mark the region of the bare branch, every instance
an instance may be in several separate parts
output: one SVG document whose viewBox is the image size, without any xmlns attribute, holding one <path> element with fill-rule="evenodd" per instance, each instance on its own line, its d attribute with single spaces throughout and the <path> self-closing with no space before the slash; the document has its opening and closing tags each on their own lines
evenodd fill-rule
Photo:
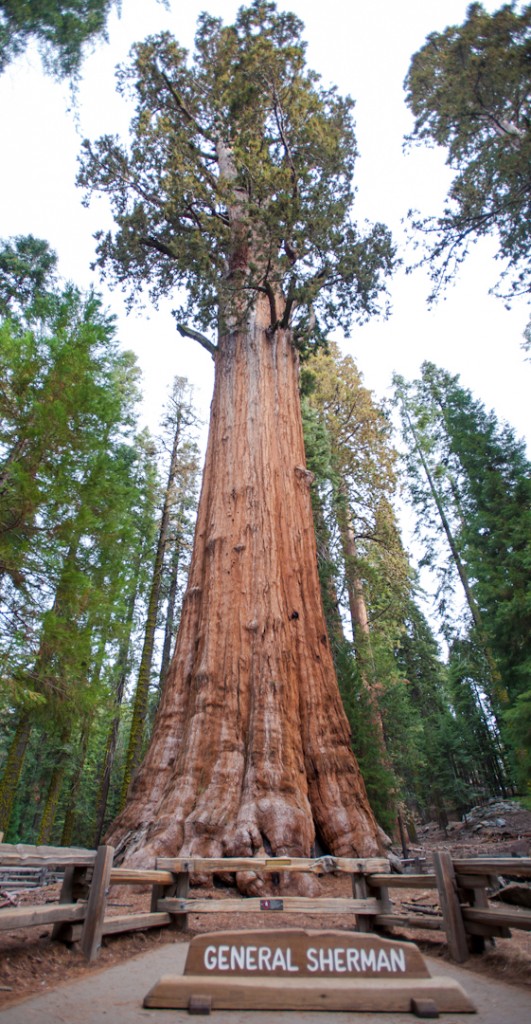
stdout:
<svg viewBox="0 0 531 1024">
<path fill-rule="evenodd" d="M 200 332 L 185 325 L 181 324 L 177 324 L 177 330 L 180 335 L 184 337 L 188 337 L 196 341 L 211 354 L 212 358 L 214 358 L 218 350 L 217 346 L 210 341 L 207 337 Z"/>
</svg>

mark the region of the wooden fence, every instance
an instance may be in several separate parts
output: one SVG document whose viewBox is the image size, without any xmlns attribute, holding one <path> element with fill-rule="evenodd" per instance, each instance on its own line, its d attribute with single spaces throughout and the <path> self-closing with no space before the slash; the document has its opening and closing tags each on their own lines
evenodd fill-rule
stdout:
<svg viewBox="0 0 531 1024">
<path fill-rule="evenodd" d="M 455 860 L 446 852 L 434 853 L 434 874 L 391 874 L 386 858 L 230 858 L 216 859 L 158 858 L 155 870 L 113 867 L 114 848 L 102 845 L 97 851 L 77 849 L 0 844 L 0 866 L 65 869 L 59 902 L 42 906 L 7 907 L 0 909 L 0 930 L 9 930 L 36 925 L 53 924 L 52 938 L 79 943 L 88 961 L 97 957 L 103 936 L 153 927 L 170 926 L 180 930 L 187 927 L 189 913 L 241 914 L 283 913 L 351 916 L 358 932 L 393 927 L 440 929 L 445 932 L 451 956 L 460 963 L 473 951 L 480 951 L 486 937 L 509 936 L 511 927 L 531 930 L 531 912 L 515 908 L 491 908 L 487 893 L 493 878 L 502 875 L 531 879 L 531 858 L 482 858 Z M 225 875 L 247 871 L 277 875 L 281 873 L 346 874 L 352 879 L 352 897 L 310 897 L 299 896 L 201 899 L 189 895 L 190 875 Z M 138 885 L 151 887 L 151 908 L 149 912 L 112 916 L 105 915 L 111 885 Z M 432 915 L 395 913 L 389 891 L 406 888 L 437 889 L 441 913 Z"/>
</svg>

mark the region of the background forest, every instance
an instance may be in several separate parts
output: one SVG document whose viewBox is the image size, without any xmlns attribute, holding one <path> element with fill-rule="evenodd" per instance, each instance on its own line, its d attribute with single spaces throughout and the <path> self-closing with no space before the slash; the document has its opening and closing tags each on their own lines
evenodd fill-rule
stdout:
<svg viewBox="0 0 531 1024">
<path fill-rule="evenodd" d="M 490 362 L 494 398 L 466 384 L 439 343 L 436 360 L 427 342 L 412 373 L 393 350 L 394 377 L 379 397 L 366 385 L 357 351 L 370 344 L 377 357 L 378 335 L 329 333 L 303 349 L 300 381 L 308 469 L 314 474 L 312 496 L 322 594 L 342 698 L 352 729 L 353 744 L 378 821 L 391 833 L 400 814 L 445 820 L 492 796 L 529 795 L 531 732 L 530 469 L 524 442 L 499 410 L 495 387 L 515 358 L 524 379 L 529 268 L 530 44 L 531 7 L 457 4 L 456 28 L 446 30 L 447 16 L 415 42 L 403 71 L 410 147 L 435 144 L 447 159 L 446 200 L 434 194 L 428 213 L 412 213 L 404 234 L 394 230 L 397 253 L 426 303 L 431 291 L 432 323 L 444 320 L 441 303 L 454 278 L 490 267 L 482 295 L 488 309 L 512 303 L 510 330 L 495 354 L 485 352 L 480 329 L 463 322 L 458 342 L 477 364 Z M 175 639 L 192 542 L 201 468 L 203 397 L 190 369 L 191 353 L 173 334 L 167 362 L 154 311 L 140 322 L 157 367 L 146 369 L 128 344 L 129 323 L 118 300 L 94 275 L 73 280 L 52 239 L 22 217 L 0 244 L 0 825 L 8 841 L 95 845 L 121 806 L 147 743 Z M 114 3 L 89 0 L 60 4 L 42 0 L 27 18 L 26 4 L 0 3 L 0 67 L 16 102 L 18 81 L 42 60 L 43 81 L 74 95 L 67 119 L 96 135 L 103 127 L 84 124 L 83 83 L 90 45 L 103 53 L 106 27 L 113 28 Z M 164 385 L 147 413 L 144 380 L 156 372 Z M 180 12 L 151 4 L 151 19 L 173 16 L 172 31 L 181 40 Z M 397 337 L 405 350 L 409 340 L 398 318 Z M 236 8 L 218 3 L 222 17 L 232 17 Z M 477 240 L 486 263 L 473 264 Z"/>
</svg>

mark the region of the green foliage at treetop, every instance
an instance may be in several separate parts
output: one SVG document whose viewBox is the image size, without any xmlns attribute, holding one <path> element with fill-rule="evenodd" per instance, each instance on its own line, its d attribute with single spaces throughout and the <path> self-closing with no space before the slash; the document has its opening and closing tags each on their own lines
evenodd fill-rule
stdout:
<svg viewBox="0 0 531 1024">
<path fill-rule="evenodd" d="M 498 258 L 504 263 L 503 277 L 505 294 L 525 293 L 530 289 L 531 201 L 531 5 L 506 4 L 491 15 L 478 3 L 472 3 L 463 24 L 429 35 L 423 47 L 413 56 L 405 83 L 407 102 L 416 120 L 409 142 L 435 144 L 448 148 L 448 164 L 455 172 L 442 215 L 421 220 L 413 218 L 413 227 L 426 234 L 428 253 L 422 261 L 430 267 L 435 295 L 453 276 L 472 245 L 480 236 L 495 235 L 498 243 Z"/>
<path fill-rule="evenodd" d="M 354 196 L 352 181 L 356 152 L 351 100 L 320 84 L 318 75 L 306 68 L 301 22 L 292 14 L 278 12 L 274 3 L 258 0 L 239 10 L 233 26 L 207 14 L 200 15 L 193 60 L 168 32 L 133 46 L 130 65 L 118 69 L 119 90 L 136 98 L 136 109 L 128 145 L 111 136 L 84 143 L 79 183 L 88 193 L 103 192 L 111 199 L 117 231 L 99 234 L 97 263 L 134 298 L 146 286 L 153 301 L 187 287 L 187 299 L 176 313 L 179 324 L 186 315 L 204 330 L 218 331 L 220 312 L 222 328 L 261 292 L 268 295 L 271 307 L 271 329 L 292 324 L 302 336 L 318 338 L 331 323 L 350 324 L 352 317 L 364 318 L 377 311 L 384 278 L 393 266 L 394 252 L 388 230 L 378 223 L 363 237 L 350 217 Z M 285 300 L 277 307 L 281 290 Z"/>
<path fill-rule="evenodd" d="M 34 316 L 38 316 L 40 302 L 46 297 L 54 285 L 57 262 L 57 257 L 46 241 L 29 235 L 0 241 L 0 317 L 22 316 L 28 324 Z"/>
</svg>

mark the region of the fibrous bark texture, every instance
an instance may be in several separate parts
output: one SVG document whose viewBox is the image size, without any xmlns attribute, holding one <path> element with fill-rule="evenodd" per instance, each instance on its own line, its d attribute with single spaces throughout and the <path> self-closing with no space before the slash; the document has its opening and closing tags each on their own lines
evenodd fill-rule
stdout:
<svg viewBox="0 0 531 1024">
<path fill-rule="evenodd" d="M 119 847 L 127 862 L 146 865 L 157 855 L 310 855 L 316 839 L 322 848 L 337 855 L 371 855 L 379 850 L 378 832 L 350 744 L 349 728 L 340 700 L 321 604 L 310 496 L 311 476 L 305 467 L 298 389 L 298 359 L 288 331 L 268 332 L 270 305 L 259 300 L 245 329 L 231 331 L 220 339 L 216 355 L 216 375 L 209 437 L 192 562 L 174 657 L 160 704 L 149 750 L 132 784 L 126 806 L 109 831 L 107 841 Z"/>
</svg>

